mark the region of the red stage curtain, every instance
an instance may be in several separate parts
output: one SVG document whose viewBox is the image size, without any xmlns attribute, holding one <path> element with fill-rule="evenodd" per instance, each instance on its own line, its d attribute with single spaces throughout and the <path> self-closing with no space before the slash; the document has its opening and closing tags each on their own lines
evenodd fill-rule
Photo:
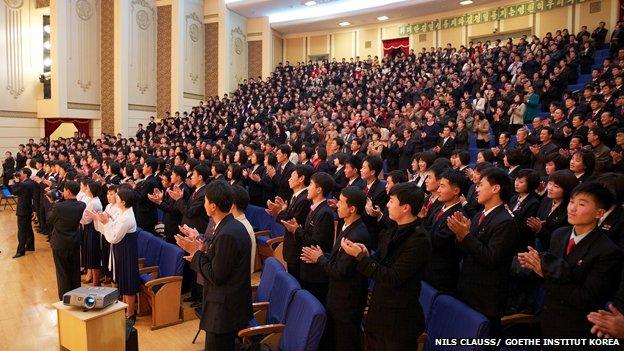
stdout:
<svg viewBox="0 0 624 351">
<path fill-rule="evenodd" d="M 405 56 L 409 54 L 409 37 L 404 37 L 406 38 L 399 38 L 395 39 L 383 40 L 384 56 L 386 56 L 390 54 L 394 49 L 400 49 L 404 52 Z"/>
<path fill-rule="evenodd" d="M 47 118 L 43 121 L 45 121 L 45 136 L 48 137 L 63 123 L 73 123 L 77 129 L 79 134 L 82 135 L 83 133 L 89 137 L 90 120 L 82 119 L 69 119 L 51 118 Z"/>
</svg>

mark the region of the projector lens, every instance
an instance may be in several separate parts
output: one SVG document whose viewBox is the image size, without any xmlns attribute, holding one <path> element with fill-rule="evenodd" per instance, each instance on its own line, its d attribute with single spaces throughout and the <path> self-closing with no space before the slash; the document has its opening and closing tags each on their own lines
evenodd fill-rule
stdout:
<svg viewBox="0 0 624 351">
<path fill-rule="evenodd" d="M 84 302 L 85 308 L 90 309 L 92 309 L 94 306 L 95 308 L 96 301 L 94 297 L 90 296 L 89 296 L 87 297 L 86 297 Z"/>
</svg>

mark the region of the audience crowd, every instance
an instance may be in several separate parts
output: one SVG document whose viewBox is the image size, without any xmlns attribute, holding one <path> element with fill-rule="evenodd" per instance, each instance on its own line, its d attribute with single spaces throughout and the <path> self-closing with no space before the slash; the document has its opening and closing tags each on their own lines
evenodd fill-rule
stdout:
<svg viewBox="0 0 624 351">
<path fill-rule="evenodd" d="M 132 206 L 137 225 L 192 253 L 202 250 L 193 243 L 211 239 L 229 210 L 251 235 L 251 262 L 245 261 L 254 271 L 255 238 L 243 211 L 250 205 L 263 207 L 285 228 L 284 255 L 288 271 L 327 308 L 328 322 L 321 349 L 360 350 L 360 326 L 366 306 L 366 341 L 380 349 L 412 350 L 418 334 L 424 330 L 424 318 L 418 299 L 422 280 L 438 290 L 454 295 L 490 319 L 492 335 L 520 336 L 524 329 L 501 322 L 503 316 L 519 313 L 537 314 L 540 322 L 535 335 L 554 337 L 624 336 L 624 287 L 623 276 L 624 222 L 624 23 L 618 23 L 609 40 L 604 22 L 591 33 L 584 27 L 577 35 L 565 29 L 544 36 L 473 43 L 457 48 L 450 46 L 388 56 L 280 64 L 267 80 L 249 78 L 233 93 L 207 99 L 189 111 L 151 118 L 147 126 L 139 125 L 135 137 L 118 135 L 31 140 L 14 157 L 8 151 L 3 166 L 4 185 L 14 183 L 18 194 L 29 182 L 38 233 L 52 233 L 45 219 L 66 181 L 79 180 L 87 208 L 83 224 L 82 265 L 89 272 L 85 280 L 98 284 L 112 275 L 108 262 L 110 245 L 100 245 L 108 219 L 97 216 L 116 197 L 106 190 L 133 188 L 135 199 L 121 199 L 125 207 Z M 191 292 L 190 300 L 201 301 L 201 261 L 211 257 L 210 248 L 190 263 L 184 289 Z M 35 248 L 32 228 L 22 220 L 18 255 Z M 228 189 L 224 195 L 210 195 L 206 188 L 215 182 Z M 14 180 L 13 170 L 20 170 L 28 175 Z"/>
</svg>

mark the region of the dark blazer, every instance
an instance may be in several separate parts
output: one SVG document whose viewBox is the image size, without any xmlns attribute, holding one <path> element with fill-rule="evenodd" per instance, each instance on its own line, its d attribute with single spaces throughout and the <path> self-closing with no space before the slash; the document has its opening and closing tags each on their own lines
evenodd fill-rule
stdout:
<svg viewBox="0 0 624 351">
<path fill-rule="evenodd" d="M 59 251 L 68 251 L 79 247 L 82 241 L 80 227 L 80 220 L 87 205 L 83 202 L 72 199 L 56 203 L 52 207 L 47 219 L 48 225 L 52 228 L 52 233 L 50 237 L 50 243 L 53 249 Z"/>
<path fill-rule="evenodd" d="M 156 224 L 158 220 L 157 208 L 156 204 L 149 200 L 148 195 L 153 193 L 154 189 L 158 188 L 158 181 L 154 175 L 150 175 L 144 179 L 144 181 L 137 185 L 135 191 L 137 194 L 137 201 L 133 207 L 136 219 L 137 225 L 138 226 L 146 230 L 153 230 L 153 228 Z"/>
<path fill-rule="evenodd" d="M 206 229 L 209 219 L 204 207 L 204 199 L 206 190 L 205 185 L 198 190 L 191 193 L 190 197 L 186 201 L 183 197 L 175 202 L 175 206 L 183 215 L 181 225 L 188 225 L 189 227 L 194 228 L 200 233 L 204 233 Z"/>
<path fill-rule="evenodd" d="M 279 196 L 283 199 L 287 199 L 291 197 L 293 193 L 288 183 L 288 179 L 290 178 L 292 172 L 295 170 L 296 166 L 292 162 L 288 161 L 284 167 L 284 171 L 280 171 L 281 166 L 277 166 L 277 171 L 275 175 L 271 180 L 275 186 L 276 190 L 276 196 Z"/>
<path fill-rule="evenodd" d="M 332 191 L 334 198 L 339 198 L 339 195 L 341 191 L 346 185 L 348 182 L 348 180 L 345 175 L 344 171 L 344 167 L 341 168 L 341 169 L 337 171 L 332 175 L 335 182 L 335 187 L 333 193 Z"/>
<path fill-rule="evenodd" d="M 533 156 L 533 168 L 542 175 L 545 175 L 545 166 L 547 158 L 553 153 L 559 152 L 559 147 L 552 141 L 545 145 L 541 145 L 539 150 L 537 154 Z"/>
<path fill-rule="evenodd" d="M 250 204 L 257 205 L 255 206 L 265 207 L 267 199 L 264 195 L 264 190 L 260 182 L 257 183 L 249 178 L 247 182 L 248 187 L 248 191 L 250 198 Z M 255 171 L 251 172 L 251 174 L 258 174 L 261 178 L 265 175 L 265 170 L 264 166 L 260 165 Z"/>
<path fill-rule="evenodd" d="M 389 198 L 386 191 L 385 186 L 382 182 L 377 179 L 371 185 L 368 191 L 367 196 L 372 202 L 373 206 L 377 206 L 381 209 L 386 208 Z M 378 239 L 379 233 L 381 229 L 379 222 L 376 217 L 372 217 L 365 213 L 361 216 L 370 234 L 371 241 L 370 245 L 373 250 L 377 249 Z"/>
<path fill-rule="evenodd" d="M 322 201 L 307 217 L 304 226 L 300 227 L 292 234 L 287 232 L 286 235 L 293 235 L 299 247 L 312 246 L 316 245 L 320 246 L 323 252 L 331 252 L 334 241 L 334 213 L 327 203 L 327 201 Z M 312 283 L 324 283 L 328 282 L 328 278 L 322 267 L 314 264 L 302 264 L 300 272 L 301 281 Z"/>
<path fill-rule="evenodd" d="M 209 333 L 228 333 L 237 331 L 247 326 L 252 317 L 252 305 L 250 279 L 250 268 L 251 240 L 243 224 L 236 219 L 229 213 L 218 225 L 215 230 L 206 252 L 199 251 L 194 256 L 191 262 L 191 268 L 203 277 L 204 282 L 203 289 L 203 312 L 199 327 Z"/>
<path fill-rule="evenodd" d="M 523 167 L 519 166 L 515 168 L 515 169 L 510 172 L 508 172 L 508 174 L 512 182 L 513 183 L 517 177 L 518 174 L 522 168 Z M 502 166 L 502 163 L 501 164 Z"/>
<path fill-rule="evenodd" d="M 369 257 L 358 257 L 359 261 L 357 268 L 365 276 L 374 280 L 374 284 L 365 325 L 366 331 L 390 337 L 395 336 L 405 338 L 421 334 L 425 328 L 425 322 L 422 308 L 418 298 L 420 294 L 422 276 L 426 265 L 431 256 L 431 244 L 425 231 L 417 220 L 411 223 L 386 229 L 381 235 L 378 250 Z"/>
<path fill-rule="evenodd" d="M 621 275 L 622 265 L 622 251 L 597 228 L 592 231 L 575 246 L 568 256 L 566 251 L 572 230 L 572 227 L 562 227 L 553 232 L 550 250 L 541 254 L 541 262 L 545 292 L 544 305 L 540 315 L 542 332 L 543 337 L 581 338 L 590 336 L 591 323 L 587 321 L 586 317 L 589 312 L 604 308 L 607 301 L 611 298 L 618 288 L 618 279 Z"/>
<path fill-rule="evenodd" d="M 440 148 L 440 150 L 438 154 L 440 157 L 444 157 L 450 159 L 451 154 L 455 149 L 455 139 L 451 137 L 449 137 L 449 138 L 445 143 L 443 138 L 439 139 L 437 144 Z"/>
<path fill-rule="evenodd" d="M 555 230 L 568 224 L 567 217 L 567 202 L 561 203 L 550 215 L 549 212 L 552 206 L 552 200 L 545 196 L 542 200 L 537 212 L 537 217 L 545 221 L 540 232 L 536 234 L 540 241 L 540 247 L 538 251 L 547 251 L 550 245 L 551 233 Z"/>
<path fill-rule="evenodd" d="M 504 206 L 500 205 L 487 215 L 479 227 L 478 220 L 481 213 L 478 213 L 472 218 L 470 232 L 459 244 L 464 254 L 462 271 L 459 277 L 458 288 L 459 296 L 472 307 L 488 317 L 498 317 L 503 316 L 506 299 L 511 262 L 518 244 L 518 234 L 514 219 Z"/>
<path fill-rule="evenodd" d="M 287 220 L 295 218 L 299 224 L 306 224 L 306 219 L 310 210 L 311 201 L 307 197 L 307 189 L 306 189 L 293 199 L 290 199 L 286 210 L 281 212 L 276 218 L 276 220 L 279 224 L 283 220 Z M 301 247 L 293 236 L 288 234 L 284 236 L 283 256 L 285 261 L 290 265 L 299 265 L 300 263 Z"/>
<path fill-rule="evenodd" d="M 165 190 L 161 204 L 157 206 L 164 212 L 164 216 L 163 220 L 165 237 L 171 242 L 175 242 L 174 236 L 179 232 L 178 226 L 182 223 L 183 218 L 183 214 L 178 207 L 175 206 L 176 201 L 173 200 Z M 187 202 L 191 195 L 191 192 L 188 186 L 183 181 L 180 186 L 183 192 L 182 201 Z"/>
<path fill-rule="evenodd" d="M 432 246 L 432 252 L 431 259 L 428 263 L 425 270 L 424 280 L 431 284 L 435 289 L 453 294 L 456 291 L 460 268 L 460 263 L 462 256 L 461 252 L 457 246 L 455 234 L 448 228 L 447 221 L 448 217 L 458 211 L 466 215 L 465 211 L 463 211 L 461 203 L 458 203 L 443 212 L 441 208 L 431 214 L 433 218 L 432 227 L 429 231 L 429 236 Z"/>
<path fill-rule="evenodd" d="M 621 205 L 617 205 L 614 209 L 605 219 L 599 226 L 603 233 L 607 235 L 610 239 L 622 249 L 624 249 L 624 210 Z"/>
<path fill-rule="evenodd" d="M 361 319 L 365 308 L 368 288 L 368 279 L 363 275 L 357 271 L 357 259 L 345 253 L 341 248 L 340 243 L 342 238 L 346 238 L 354 242 L 362 243 L 370 248 L 370 237 L 366 226 L 362 220 L 358 219 L 342 231 L 343 221 L 339 223 L 339 233 L 330 254 L 326 253 L 318 259 L 317 263 L 325 272 L 329 278 L 329 288 L 327 296 L 326 307 L 335 319 L 340 319 L 348 322 L 356 319 Z"/>
<path fill-rule="evenodd" d="M 35 183 L 29 179 L 23 180 L 25 181 L 15 183 L 11 187 L 11 193 L 18 197 L 17 201 L 16 216 L 24 216 L 31 217 L 33 210 L 33 196 L 35 192 Z"/>
<path fill-rule="evenodd" d="M 539 201 L 534 193 L 529 193 L 522 201 L 517 209 L 515 209 L 518 201 L 518 195 L 514 195 L 509 202 L 508 206 L 514 217 L 518 229 L 519 237 L 519 252 L 526 252 L 528 244 L 535 248 L 535 235 L 534 233 L 527 224 L 527 219 L 531 217 L 536 217 L 540 205 Z"/>
<path fill-rule="evenodd" d="M 345 182 L 345 187 L 350 186 L 355 186 L 359 187 L 363 190 L 364 190 L 366 186 L 366 182 L 363 179 L 358 176 L 353 182 L 351 185 L 348 184 L 349 182 L 348 178 L 346 184 Z"/>
<path fill-rule="evenodd" d="M 477 199 L 476 184 L 472 183 L 470 186 L 466 196 L 466 200 L 467 202 L 464 207 L 464 210 L 467 214 L 470 219 L 472 217 L 483 209 L 483 205 L 479 204 Z"/>
</svg>

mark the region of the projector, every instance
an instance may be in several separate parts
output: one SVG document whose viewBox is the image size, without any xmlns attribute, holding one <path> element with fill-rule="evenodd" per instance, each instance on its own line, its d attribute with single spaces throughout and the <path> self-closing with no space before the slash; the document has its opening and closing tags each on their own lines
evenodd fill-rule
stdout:
<svg viewBox="0 0 624 351">
<path fill-rule="evenodd" d="M 63 299 L 63 305 L 82 307 L 85 309 L 101 309 L 106 307 L 117 301 L 119 297 L 119 292 L 117 288 L 103 287 L 80 287 L 64 294 Z"/>
</svg>

